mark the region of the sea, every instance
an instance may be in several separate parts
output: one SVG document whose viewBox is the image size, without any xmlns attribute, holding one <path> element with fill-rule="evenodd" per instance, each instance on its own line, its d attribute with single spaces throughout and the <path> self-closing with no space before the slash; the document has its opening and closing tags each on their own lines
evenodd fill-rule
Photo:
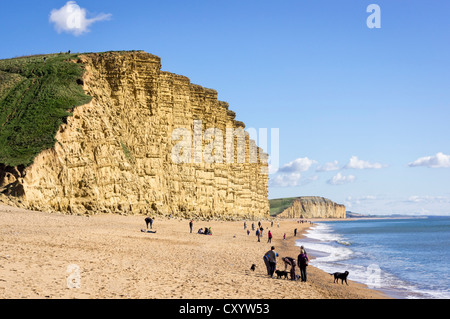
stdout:
<svg viewBox="0 0 450 319">
<path fill-rule="evenodd" d="M 308 254 L 315 257 L 310 264 L 329 273 L 349 271 L 348 279 L 365 284 L 370 288 L 384 292 L 388 296 L 400 299 L 450 299 L 450 216 L 426 216 L 428 217 L 388 219 L 368 219 L 341 221 L 328 221 L 318 222 L 307 231 L 305 238 L 296 241 L 297 246 L 303 245 Z"/>
</svg>

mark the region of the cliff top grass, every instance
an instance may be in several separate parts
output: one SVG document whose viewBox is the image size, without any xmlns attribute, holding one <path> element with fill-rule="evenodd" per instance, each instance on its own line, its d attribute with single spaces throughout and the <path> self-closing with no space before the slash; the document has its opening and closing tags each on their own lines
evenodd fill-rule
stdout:
<svg viewBox="0 0 450 319">
<path fill-rule="evenodd" d="M 67 111 L 81 105 L 88 103 L 92 98 L 85 94 L 80 84 L 84 69 L 82 63 L 74 63 L 79 61 L 77 54 L 66 54 L 39 55 L 23 57 L 4 60 L 0 60 L 0 164 L 11 166 L 28 166 L 41 151 L 53 147 L 56 142 L 55 136 L 59 127 L 71 113 Z"/>
<path fill-rule="evenodd" d="M 281 213 L 286 209 L 293 205 L 294 200 L 300 200 L 304 203 L 326 204 L 341 205 L 334 202 L 326 198 L 318 196 L 301 196 L 299 197 L 281 198 L 277 199 L 273 199 L 269 200 L 270 210 L 270 216 L 274 217 Z"/>
<path fill-rule="evenodd" d="M 270 216 L 275 216 L 279 214 L 292 205 L 293 201 L 299 198 L 297 197 L 290 197 L 292 198 L 287 198 L 273 199 L 269 200 L 270 210 Z"/>
</svg>

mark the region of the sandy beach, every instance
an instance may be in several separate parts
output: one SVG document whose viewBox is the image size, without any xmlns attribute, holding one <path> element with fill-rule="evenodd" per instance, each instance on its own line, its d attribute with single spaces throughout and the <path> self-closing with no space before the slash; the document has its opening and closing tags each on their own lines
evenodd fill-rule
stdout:
<svg viewBox="0 0 450 319">
<path fill-rule="evenodd" d="M 143 216 L 97 215 L 88 217 L 28 211 L 0 204 L 0 298 L 7 299 L 25 298 L 30 299 L 67 299 L 71 298 L 94 299 L 128 298 L 133 299 L 353 299 L 384 299 L 388 297 L 361 284 L 349 281 L 349 286 L 334 283 L 331 275 L 308 265 L 308 282 L 268 278 L 262 256 L 274 245 L 279 255 L 278 267 L 285 269 L 280 257 L 290 256 L 296 258 L 300 250 L 294 243 L 311 224 L 288 220 L 275 221 L 272 228 L 269 221 L 262 221 L 264 236 L 259 243 L 253 231 L 249 236 L 243 226 L 243 221 L 194 221 L 194 233 L 189 233 L 189 220 L 155 216 L 152 233 L 140 232 L 146 227 Z M 197 229 L 211 226 L 212 236 L 196 234 Z M 267 229 L 271 229 L 273 236 L 272 243 L 267 243 Z M 256 264 L 256 271 L 250 271 L 251 264 Z M 298 228 L 298 235 L 294 238 L 294 228 Z M 252 221 L 247 221 L 250 230 Z M 282 238 L 286 232 L 286 241 Z"/>
</svg>

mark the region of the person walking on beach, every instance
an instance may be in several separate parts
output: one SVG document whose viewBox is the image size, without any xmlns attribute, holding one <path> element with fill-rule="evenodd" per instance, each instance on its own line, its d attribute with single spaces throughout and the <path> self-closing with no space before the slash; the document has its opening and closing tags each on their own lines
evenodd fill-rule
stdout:
<svg viewBox="0 0 450 319">
<path fill-rule="evenodd" d="M 271 243 L 272 237 L 273 237 L 271 232 L 269 229 L 268 234 L 268 243 Z"/>
<path fill-rule="evenodd" d="M 301 280 L 302 282 L 306 282 L 307 280 L 307 276 L 306 267 L 307 269 L 309 259 L 308 258 L 305 250 L 303 246 L 301 246 L 300 250 L 300 254 L 299 254 L 297 259 L 298 261 L 298 265 L 300 269 Z"/>
<path fill-rule="evenodd" d="M 190 229 L 190 233 L 192 233 L 193 229 L 193 220 L 190 220 L 189 225 Z"/>
<path fill-rule="evenodd" d="M 256 235 L 258 239 L 258 242 L 260 242 L 260 232 L 258 228 L 256 231 Z"/>
<path fill-rule="evenodd" d="M 276 268 L 276 257 L 279 255 L 275 252 L 275 248 L 276 247 L 272 246 L 270 251 L 266 252 L 265 256 L 267 256 L 268 262 L 268 276 L 270 276 L 272 278 Z"/>
</svg>

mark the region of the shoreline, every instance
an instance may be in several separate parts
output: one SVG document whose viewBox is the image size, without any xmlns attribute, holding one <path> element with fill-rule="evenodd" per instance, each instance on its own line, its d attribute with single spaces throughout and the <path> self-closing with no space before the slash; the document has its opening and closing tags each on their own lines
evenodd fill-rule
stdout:
<svg viewBox="0 0 450 319">
<path fill-rule="evenodd" d="M 313 230 L 306 240 L 310 243 L 311 247 L 317 249 L 319 256 L 325 258 L 313 264 L 327 272 L 335 268 L 347 269 L 355 275 L 351 277 L 361 283 L 366 283 L 371 280 L 367 275 L 374 274 L 372 269 L 378 269 L 378 284 L 370 288 L 381 292 L 393 299 L 438 299 L 448 294 L 446 286 L 442 284 L 440 277 L 435 273 L 429 271 L 430 281 L 420 281 L 418 276 L 410 275 L 402 265 L 408 264 L 412 274 L 418 275 L 423 264 L 419 261 L 414 259 L 414 245 L 411 239 L 413 238 L 425 243 L 430 247 L 430 258 L 434 258 L 437 246 L 442 245 L 441 241 L 433 243 L 434 232 L 427 228 L 435 223 L 440 228 L 439 218 L 433 219 L 434 216 L 413 216 L 376 219 L 372 218 L 361 220 L 361 230 L 351 222 L 359 222 L 361 218 L 349 220 L 349 223 L 344 223 L 335 222 L 328 225 L 326 221 L 319 222 L 318 230 Z M 381 261 L 384 256 L 384 250 L 389 252 L 389 260 Z M 396 264 L 395 260 L 402 260 L 403 264 Z M 442 218 L 449 218 L 446 216 L 435 216 Z M 427 262 L 429 258 L 421 258 Z M 439 256 L 436 264 L 440 263 Z"/>
<path fill-rule="evenodd" d="M 390 293 L 389 293 L 385 290 L 381 289 L 373 288 L 368 287 L 366 284 L 358 281 L 348 279 L 348 282 L 352 282 L 362 286 L 370 290 L 380 294 L 384 297 L 381 298 L 392 299 L 404 299 L 399 294 L 394 292 Z M 349 218 L 347 219 L 312 219 L 310 220 L 314 223 L 318 222 L 335 221 L 353 221 L 369 219 L 369 220 L 374 219 L 398 219 L 396 218 Z M 304 238 L 306 238 L 305 233 L 309 228 L 313 226 L 312 224 L 311 226 L 304 230 L 301 234 L 301 238 L 295 240 L 295 243 L 300 240 Z M 312 252 L 310 260 L 314 259 L 318 257 Z M 317 267 L 313 266 L 311 267 L 313 267 L 326 274 L 327 274 L 327 272 Z M 309 255 L 308 253 L 308 257 L 310 257 Z M 299 247 L 298 245 L 295 246 Z M 327 253 L 322 253 L 325 254 Z"/>
<path fill-rule="evenodd" d="M 324 221 L 342 221 L 342 219 L 308 219 L 308 227 L 303 228 L 301 232 L 297 233 L 297 237 L 292 236 L 286 237 L 286 240 L 277 240 L 281 245 L 282 249 L 281 251 L 284 255 L 281 257 L 290 256 L 296 259 L 300 248 L 296 243 L 306 237 L 305 232 L 317 222 Z M 384 292 L 380 290 L 369 288 L 367 285 L 348 279 L 349 286 L 351 285 L 355 290 L 355 296 L 353 296 L 353 291 L 349 299 L 358 299 L 362 298 L 377 299 L 397 299 L 388 295 Z M 319 278 L 318 286 L 322 286 L 327 277 L 331 278 L 331 284 L 333 280 L 330 274 L 316 267 L 309 265 L 307 268 L 307 277 L 309 281 L 311 277 L 310 273 L 316 278 L 313 278 L 315 284 L 316 279 Z M 334 293 L 338 295 L 344 291 L 345 286 L 334 284 L 322 288 L 329 288 Z M 311 259 L 317 258 L 312 254 L 308 253 L 308 257 Z M 291 224 L 297 223 L 295 219 L 290 219 Z M 298 267 L 295 273 L 298 274 Z M 310 220 L 313 224 L 309 224 Z M 347 298 L 347 296 L 341 298 Z"/>
<path fill-rule="evenodd" d="M 152 233 L 140 232 L 146 228 L 143 216 L 126 216 L 110 214 L 87 216 L 81 216 L 29 211 L 0 204 L 0 238 L 2 242 L 0 282 L 0 294 L 3 299 L 238 299 L 393 299 L 355 282 L 349 281 L 349 286 L 334 284 L 330 275 L 312 266 L 308 266 L 308 282 L 303 282 L 272 278 L 268 278 L 262 256 L 273 245 L 278 253 L 278 267 L 284 268 L 281 257 L 288 256 L 297 257 L 299 249 L 295 242 L 310 225 L 284 220 L 274 221 L 274 226 L 270 228 L 270 221 L 263 221 L 264 235 L 258 243 L 253 231 L 249 236 L 244 229 L 242 221 L 194 221 L 193 233 L 189 233 L 189 220 L 156 216 Z M 68 266 L 79 266 L 79 288 L 69 287 L 69 279 L 75 274 Z M 195 234 L 200 227 L 212 227 L 212 236 Z M 271 229 L 273 236 L 272 243 L 267 243 L 267 228 Z M 250 271 L 251 264 L 256 264 L 256 271 Z M 294 228 L 298 228 L 297 238 L 293 236 Z M 252 221 L 247 221 L 250 230 Z M 286 240 L 282 239 L 286 232 Z"/>
</svg>

